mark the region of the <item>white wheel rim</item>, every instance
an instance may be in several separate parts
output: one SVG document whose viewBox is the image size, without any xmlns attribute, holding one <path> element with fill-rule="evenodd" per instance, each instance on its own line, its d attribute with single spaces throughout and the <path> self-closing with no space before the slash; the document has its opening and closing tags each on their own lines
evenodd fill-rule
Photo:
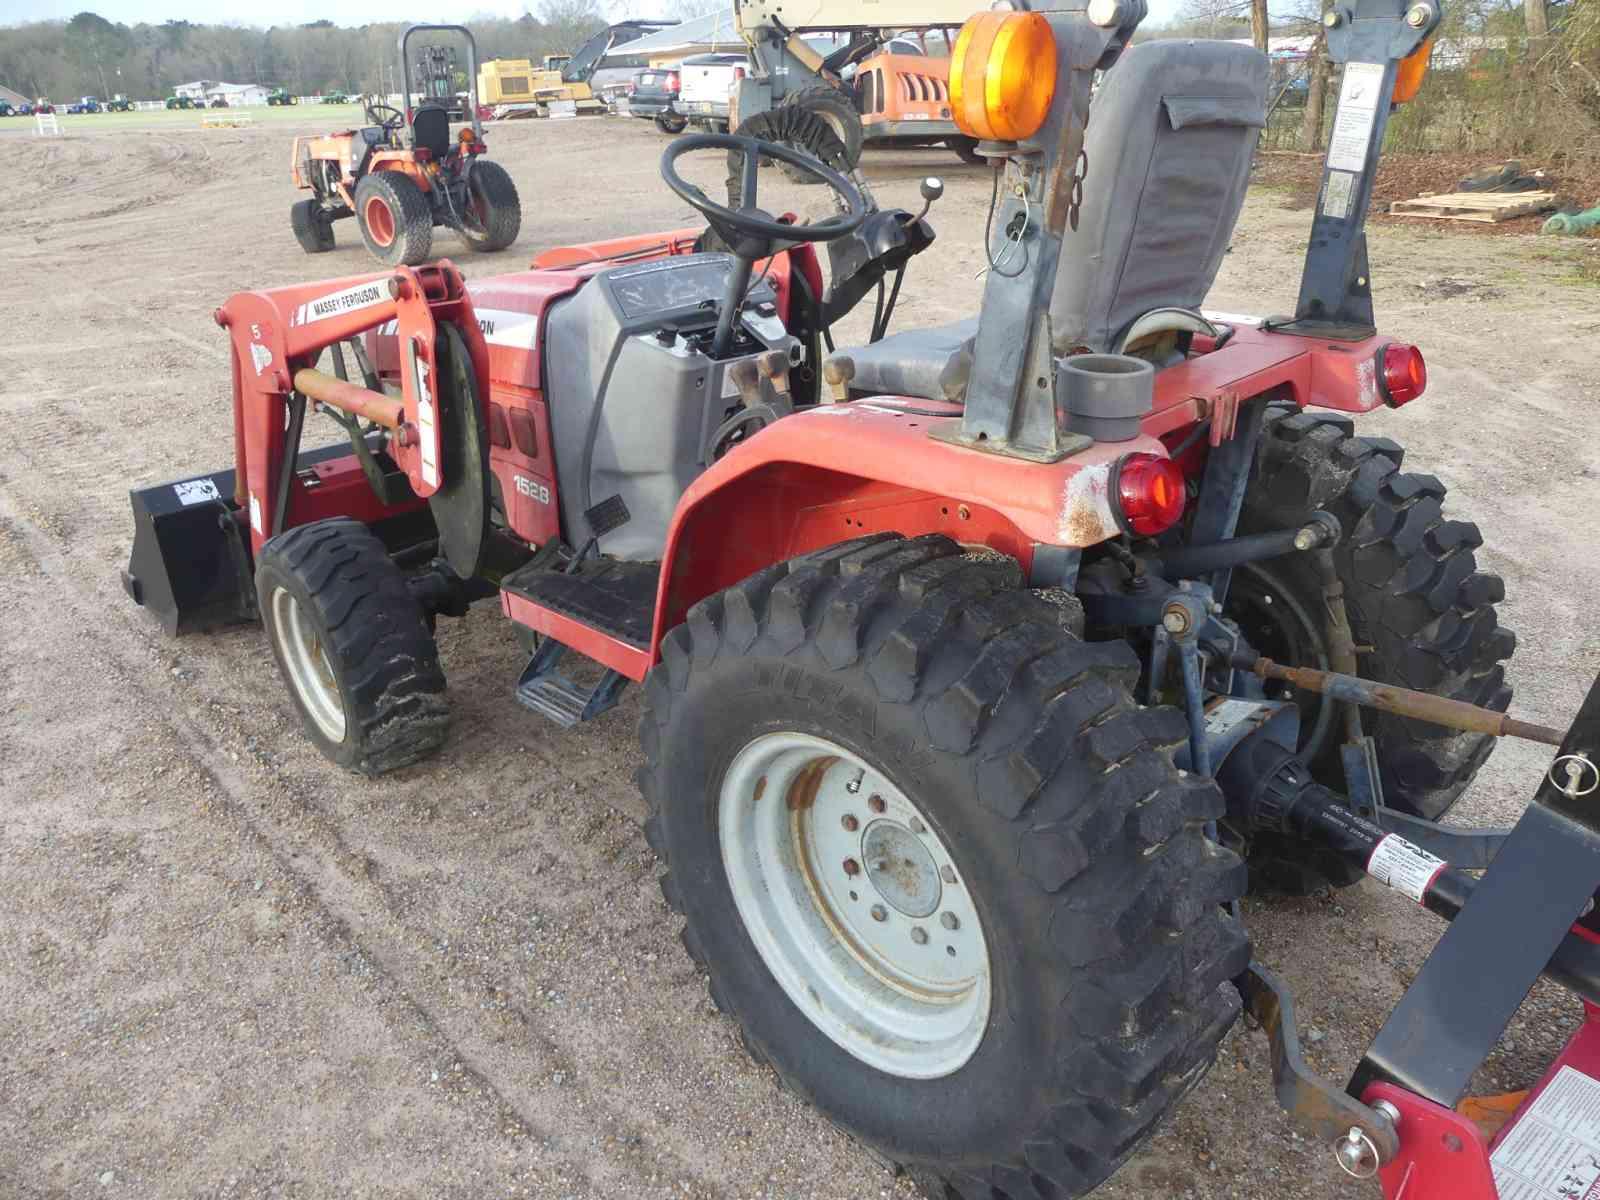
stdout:
<svg viewBox="0 0 1600 1200">
<path fill-rule="evenodd" d="M 280 585 L 271 596 L 272 628 L 291 687 L 316 726 L 329 741 L 337 743 L 344 741 L 346 726 L 344 705 L 334 673 L 319 634 L 291 593 Z"/>
<path fill-rule="evenodd" d="M 991 964 L 979 914 L 947 848 L 917 806 L 883 775 L 843 747 L 808 734 L 778 733 L 758 737 L 739 752 L 724 775 L 718 807 L 720 848 L 736 907 L 767 968 L 799 1009 L 829 1038 L 859 1060 L 896 1077 L 928 1079 L 949 1075 L 964 1066 L 984 1038 L 992 997 Z"/>
</svg>

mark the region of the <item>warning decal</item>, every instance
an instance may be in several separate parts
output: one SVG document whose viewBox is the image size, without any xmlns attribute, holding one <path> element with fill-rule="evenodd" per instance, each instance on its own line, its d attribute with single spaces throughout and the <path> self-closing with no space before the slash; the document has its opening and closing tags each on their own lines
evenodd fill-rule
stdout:
<svg viewBox="0 0 1600 1200">
<path fill-rule="evenodd" d="M 1600 1200 L 1600 1083 L 1570 1066 L 1563 1066 L 1490 1156 L 1496 1187 L 1500 1200 Z"/>
<path fill-rule="evenodd" d="M 1324 192 L 1324 196 L 1321 210 L 1323 215 L 1336 219 L 1343 219 L 1349 215 L 1355 182 L 1358 176 L 1348 172 L 1335 170 L 1329 172 Z"/>
<path fill-rule="evenodd" d="M 217 486 L 211 478 L 202 478 L 172 485 L 175 494 L 180 503 L 185 506 L 218 500 L 221 498 Z"/>
<path fill-rule="evenodd" d="M 1374 847 L 1366 867 L 1367 872 L 1380 882 L 1421 903 L 1426 890 L 1437 874 L 1447 866 L 1446 862 L 1397 835 L 1388 834 Z"/>
<path fill-rule="evenodd" d="M 1376 63 L 1348 62 L 1345 68 L 1335 120 L 1326 161 L 1329 168 L 1360 173 L 1366 169 L 1368 144 L 1380 101 L 1388 102 L 1382 94 L 1385 66 Z"/>
</svg>

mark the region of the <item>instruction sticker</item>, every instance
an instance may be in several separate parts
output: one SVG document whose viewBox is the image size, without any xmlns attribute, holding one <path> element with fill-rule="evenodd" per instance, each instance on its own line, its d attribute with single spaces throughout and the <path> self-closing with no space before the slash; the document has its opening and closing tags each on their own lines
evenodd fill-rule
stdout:
<svg viewBox="0 0 1600 1200">
<path fill-rule="evenodd" d="M 1336 219 L 1343 219 L 1349 215 L 1357 174 L 1338 170 L 1329 171 L 1325 187 L 1321 211 L 1323 215 Z"/>
<path fill-rule="evenodd" d="M 1366 867 L 1367 872 L 1380 882 L 1420 903 L 1427 889 L 1434 879 L 1448 864 L 1414 844 L 1394 834 L 1388 834 L 1374 847 Z"/>
<path fill-rule="evenodd" d="M 1326 162 L 1330 168 L 1361 173 L 1366 169 L 1368 144 L 1380 103 L 1385 69 L 1381 63 L 1350 62 L 1345 67 L 1337 110 Z"/>
<path fill-rule="evenodd" d="M 268 348 L 258 343 L 251 343 L 250 350 L 255 371 L 258 376 L 272 363 L 272 354 Z"/>
<path fill-rule="evenodd" d="M 384 279 L 357 284 L 300 305 L 297 309 L 292 324 L 297 326 L 309 324 L 386 302 L 388 297 Z"/>
<path fill-rule="evenodd" d="M 1500 1200 L 1600 1200 L 1600 1083 L 1570 1066 L 1563 1066 L 1490 1156 L 1495 1184 Z"/>
<path fill-rule="evenodd" d="M 211 478 L 205 478 L 173 484 L 173 490 L 181 505 L 188 506 L 220 499 L 220 492 Z"/>
</svg>

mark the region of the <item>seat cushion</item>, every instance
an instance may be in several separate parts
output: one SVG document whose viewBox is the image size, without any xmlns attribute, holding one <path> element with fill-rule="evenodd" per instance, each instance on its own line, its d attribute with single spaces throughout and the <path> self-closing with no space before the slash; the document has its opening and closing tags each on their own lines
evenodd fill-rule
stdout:
<svg viewBox="0 0 1600 1200">
<path fill-rule="evenodd" d="M 900 331 L 870 345 L 842 348 L 826 360 L 831 373 L 847 380 L 853 393 L 912 396 L 932 400 L 963 401 L 972 365 L 972 352 L 979 319 L 974 317 L 944 325 Z"/>
</svg>

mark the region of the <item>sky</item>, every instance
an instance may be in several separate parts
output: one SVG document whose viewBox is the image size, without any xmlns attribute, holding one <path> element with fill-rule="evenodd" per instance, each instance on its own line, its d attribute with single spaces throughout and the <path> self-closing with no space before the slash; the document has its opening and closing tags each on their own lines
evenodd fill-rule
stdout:
<svg viewBox="0 0 1600 1200">
<path fill-rule="evenodd" d="M 306 0 L 274 0 L 270 5 L 224 0 L 0 0 L 0 25 L 52 19 L 66 19 L 86 9 L 113 21 L 128 24 L 162 22 L 179 18 L 202 23 L 299 24 L 331 17 L 341 26 L 400 20 L 459 20 L 471 25 L 471 17 L 440 18 L 438 5 L 419 0 L 409 12 L 404 0 Z M 538 5 L 521 0 L 471 0 L 472 11 L 486 15 L 515 18 Z M 635 3 L 613 0 L 610 6 L 616 17 L 650 17 L 656 7 L 646 0 Z M 1170 18 L 1181 0 L 1150 0 L 1150 24 L 1159 24 Z"/>
</svg>

